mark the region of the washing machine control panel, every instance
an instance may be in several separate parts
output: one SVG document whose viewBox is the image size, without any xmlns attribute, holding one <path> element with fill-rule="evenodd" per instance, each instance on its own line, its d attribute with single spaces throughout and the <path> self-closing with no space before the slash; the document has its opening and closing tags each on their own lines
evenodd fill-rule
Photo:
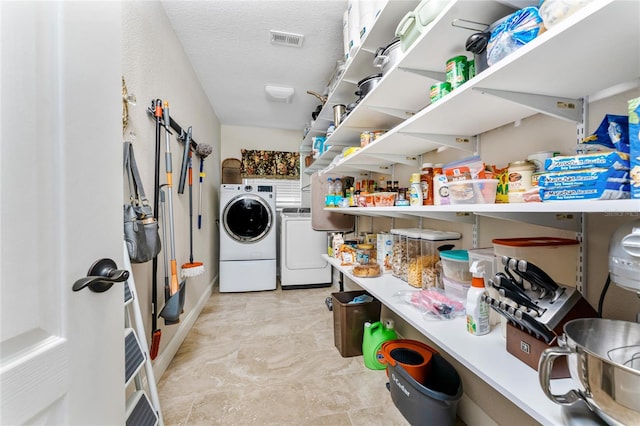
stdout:
<svg viewBox="0 0 640 426">
<path fill-rule="evenodd" d="M 258 188 L 258 192 L 273 192 L 273 186 L 267 185 L 259 185 Z"/>
</svg>

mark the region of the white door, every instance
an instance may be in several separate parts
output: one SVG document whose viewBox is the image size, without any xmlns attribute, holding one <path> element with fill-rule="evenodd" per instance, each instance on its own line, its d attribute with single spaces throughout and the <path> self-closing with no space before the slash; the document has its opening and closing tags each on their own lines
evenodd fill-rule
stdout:
<svg viewBox="0 0 640 426">
<path fill-rule="evenodd" d="M 72 284 L 87 274 L 89 268 L 97 259 L 110 258 L 123 267 L 122 244 L 121 7 L 118 2 L 2 2 L 0 6 L 1 100 L 0 278 L 1 282 L 0 424 L 53 424 L 57 425 L 124 424 L 124 401 L 123 283 L 118 283 L 105 293 L 95 293 L 86 289 L 73 293 Z"/>
</svg>

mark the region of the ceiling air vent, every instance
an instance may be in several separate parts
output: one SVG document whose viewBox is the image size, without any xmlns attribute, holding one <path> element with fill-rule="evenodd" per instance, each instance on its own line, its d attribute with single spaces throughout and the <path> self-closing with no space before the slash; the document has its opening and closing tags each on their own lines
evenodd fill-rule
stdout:
<svg viewBox="0 0 640 426">
<path fill-rule="evenodd" d="M 271 30 L 270 33 L 271 43 L 274 44 L 284 45 L 294 47 L 301 47 L 305 35 L 284 32 Z"/>
</svg>

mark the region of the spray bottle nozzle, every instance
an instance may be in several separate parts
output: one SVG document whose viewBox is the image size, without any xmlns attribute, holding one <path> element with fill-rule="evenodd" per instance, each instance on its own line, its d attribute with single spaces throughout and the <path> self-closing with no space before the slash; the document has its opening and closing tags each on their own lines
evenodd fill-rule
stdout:
<svg viewBox="0 0 640 426">
<path fill-rule="evenodd" d="M 476 287 L 484 288 L 485 286 L 484 279 L 485 269 L 484 265 L 481 261 L 475 260 L 470 267 L 469 270 L 472 274 L 472 279 L 471 286 Z"/>
</svg>

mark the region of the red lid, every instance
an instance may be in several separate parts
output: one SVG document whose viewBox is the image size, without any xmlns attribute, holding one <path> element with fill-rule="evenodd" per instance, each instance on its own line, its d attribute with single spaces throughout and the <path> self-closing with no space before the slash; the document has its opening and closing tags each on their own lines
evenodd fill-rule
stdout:
<svg viewBox="0 0 640 426">
<path fill-rule="evenodd" d="M 546 246 L 569 245 L 575 245 L 579 243 L 577 240 L 572 239 L 549 237 L 528 237 L 526 238 L 517 238 L 497 239 L 493 239 L 491 243 L 502 245 L 517 247 L 537 247 Z"/>
</svg>

